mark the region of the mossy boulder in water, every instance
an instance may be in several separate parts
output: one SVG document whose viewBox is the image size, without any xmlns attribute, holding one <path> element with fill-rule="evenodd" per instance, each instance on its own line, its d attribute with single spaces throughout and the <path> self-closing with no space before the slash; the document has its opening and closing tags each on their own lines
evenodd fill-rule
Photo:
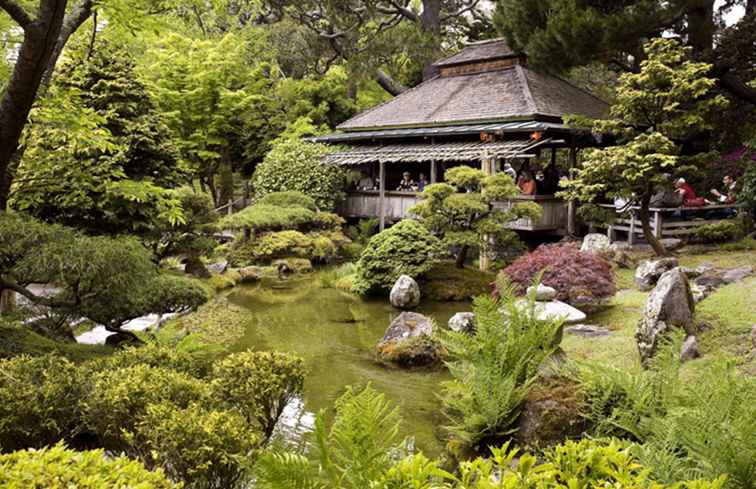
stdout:
<svg viewBox="0 0 756 489">
<path fill-rule="evenodd" d="M 376 348 L 378 356 L 381 361 L 397 364 L 404 367 L 426 366 L 439 363 L 444 358 L 444 349 L 433 336 L 433 324 L 430 318 L 418 313 L 410 312 L 403 312 L 394 319 Z"/>
</svg>

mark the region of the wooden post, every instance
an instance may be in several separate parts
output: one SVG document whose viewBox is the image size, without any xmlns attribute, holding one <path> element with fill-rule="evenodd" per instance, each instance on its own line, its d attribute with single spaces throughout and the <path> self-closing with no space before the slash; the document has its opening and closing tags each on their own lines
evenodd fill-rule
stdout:
<svg viewBox="0 0 756 489">
<path fill-rule="evenodd" d="M 628 245 L 631 245 L 630 246 L 634 245 L 635 239 L 635 214 L 631 210 L 630 215 L 630 222 L 628 236 Z"/>
<path fill-rule="evenodd" d="M 379 217 L 380 221 L 379 226 L 379 230 L 382 231 L 385 229 L 385 164 L 382 160 L 379 163 Z"/>
<path fill-rule="evenodd" d="M 654 217 L 654 234 L 657 239 L 662 239 L 663 223 L 663 218 L 661 212 L 655 210 Z"/>
<path fill-rule="evenodd" d="M 233 198 L 230 198 L 228 201 L 228 206 L 227 215 L 229 215 L 229 216 L 233 214 Z"/>
<path fill-rule="evenodd" d="M 430 167 L 430 183 L 433 184 L 437 182 L 437 167 L 436 162 L 435 160 L 431 160 Z"/>
<path fill-rule="evenodd" d="M 571 237 L 575 237 L 577 233 L 576 212 L 576 206 L 574 200 L 570 200 L 568 203 L 568 211 L 567 234 Z M 570 144 L 569 155 L 570 165 L 570 169 L 574 169 L 577 165 L 577 153 L 574 144 L 574 140 L 572 140 Z"/>
<path fill-rule="evenodd" d="M 488 254 L 489 235 L 483 235 L 479 253 L 479 270 L 485 272 L 490 268 L 490 262 Z M 484 157 L 481 161 L 482 170 L 488 175 L 493 175 L 493 164 L 494 158 L 490 157 Z"/>
</svg>

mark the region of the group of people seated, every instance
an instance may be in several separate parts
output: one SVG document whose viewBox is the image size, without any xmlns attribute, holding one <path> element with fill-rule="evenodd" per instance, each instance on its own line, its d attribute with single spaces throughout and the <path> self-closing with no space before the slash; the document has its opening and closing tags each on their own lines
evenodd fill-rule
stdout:
<svg viewBox="0 0 756 489">
<path fill-rule="evenodd" d="M 412 177 L 410 172 L 404 172 L 402 179 L 400 183 L 396 189 L 397 191 L 414 192 L 422 192 L 429 183 L 426 177 L 423 173 L 419 173 L 418 182 L 413 181 Z"/>
<path fill-rule="evenodd" d="M 518 175 L 516 171 L 507 163 L 503 171 L 512 177 L 523 195 L 554 195 L 558 190 L 560 176 L 552 165 L 544 170 L 536 170 L 534 174 L 529 168 L 523 168 Z"/>
<path fill-rule="evenodd" d="M 678 178 L 675 182 L 675 192 L 680 195 L 680 205 L 684 207 L 701 207 L 707 205 L 726 205 L 735 204 L 737 200 L 736 189 L 737 183 L 731 175 L 725 175 L 722 182 L 724 187 L 721 191 L 717 189 L 713 189 L 709 192 L 713 198 L 709 199 L 698 196 L 692 186 L 683 178 Z"/>
</svg>

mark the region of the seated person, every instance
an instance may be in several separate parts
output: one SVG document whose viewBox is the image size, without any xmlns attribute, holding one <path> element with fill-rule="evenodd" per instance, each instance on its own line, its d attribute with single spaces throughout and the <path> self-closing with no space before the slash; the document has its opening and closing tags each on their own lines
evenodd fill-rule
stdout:
<svg viewBox="0 0 756 489">
<path fill-rule="evenodd" d="M 403 177 L 399 185 L 396 190 L 399 191 L 405 191 L 407 192 L 415 190 L 416 186 L 415 182 L 411 178 L 411 174 L 408 172 L 404 172 Z"/>
<path fill-rule="evenodd" d="M 376 186 L 373 178 L 368 175 L 363 175 L 360 179 L 357 184 L 357 190 L 374 190 Z"/>
<path fill-rule="evenodd" d="M 517 173 L 516 171 L 509 162 L 505 162 L 503 167 L 501 171 L 506 174 L 510 176 L 515 183 L 517 180 Z"/>
<path fill-rule="evenodd" d="M 682 207 L 700 207 L 706 205 L 705 199 L 697 196 L 691 185 L 686 182 L 684 178 L 680 178 L 675 181 L 675 191 L 682 196 Z"/>
<path fill-rule="evenodd" d="M 734 204 L 736 201 L 736 180 L 730 175 L 725 175 L 723 178 L 723 182 L 724 188 L 722 192 L 716 189 L 713 189 L 709 192 L 716 197 L 715 201 L 706 201 L 710 204 Z"/>
<path fill-rule="evenodd" d="M 422 192 L 429 183 L 427 179 L 423 173 L 421 173 L 420 172 L 418 181 L 416 187 L 417 187 L 417 191 Z"/>
<path fill-rule="evenodd" d="M 518 179 L 517 185 L 520 189 L 522 194 L 527 195 L 535 195 L 536 189 L 536 183 L 529 171 L 523 171 L 521 176 Z"/>
</svg>

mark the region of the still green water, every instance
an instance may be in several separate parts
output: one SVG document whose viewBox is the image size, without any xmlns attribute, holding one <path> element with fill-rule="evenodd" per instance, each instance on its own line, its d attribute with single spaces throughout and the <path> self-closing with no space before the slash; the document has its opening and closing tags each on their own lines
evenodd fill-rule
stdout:
<svg viewBox="0 0 756 489">
<path fill-rule="evenodd" d="M 297 276 L 284 280 L 266 280 L 257 285 L 238 287 L 228 297 L 230 301 L 249 310 L 250 317 L 245 335 L 233 349 L 272 350 L 295 353 L 303 358 L 308 369 L 302 403 L 294 412 L 287 413 L 290 436 L 299 436 L 311 427 L 313 414 L 322 409 L 330 409 L 347 386 L 363 386 L 369 383 L 401 407 L 404 434 L 414 437 L 418 449 L 431 456 L 439 454 L 442 444 L 437 435 L 443 422 L 439 402 L 440 382 L 448 378 L 445 371 L 405 370 L 383 366 L 375 360 L 374 349 L 392 320 L 400 312 L 389 305 L 387 298 L 364 300 L 332 288 L 322 288 L 317 273 Z M 417 311 L 435 319 L 442 326 L 456 312 L 470 310 L 470 303 L 422 303 Z"/>
</svg>

